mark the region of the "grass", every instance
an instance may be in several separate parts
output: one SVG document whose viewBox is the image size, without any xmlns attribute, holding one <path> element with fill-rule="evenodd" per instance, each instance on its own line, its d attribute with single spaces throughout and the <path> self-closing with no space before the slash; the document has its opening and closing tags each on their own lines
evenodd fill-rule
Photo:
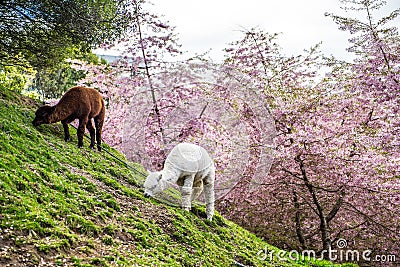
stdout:
<svg viewBox="0 0 400 267">
<path fill-rule="evenodd" d="M 11 91 L 0 91 L 0 266 L 182 266 L 255 266 L 339 266 L 326 261 L 315 260 L 303 261 L 293 260 L 287 257 L 283 260 L 275 258 L 262 260 L 256 253 L 265 248 L 279 251 L 255 236 L 217 214 L 212 222 L 206 221 L 204 207 L 198 206 L 190 213 L 177 208 L 163 204 L 153 199 L 144 199 L 138 183 L 144 179 L 105 152 L 99 152 L 90 150 L 86 139 L 86 148 L 77 149 L 75 132 L 71 132 L 72 140 L 69 144 L 63 141 L 61 124 L 43 125 L 36 128 L 31 125 L 37 104 L 32 100 L 20 96 Z M 105 148 L 121 159 L 125 157 L 117 151 L 105 145 Z M 133 164 L 136 169 L 145 172 L 139 164 Z"/>
</svg>

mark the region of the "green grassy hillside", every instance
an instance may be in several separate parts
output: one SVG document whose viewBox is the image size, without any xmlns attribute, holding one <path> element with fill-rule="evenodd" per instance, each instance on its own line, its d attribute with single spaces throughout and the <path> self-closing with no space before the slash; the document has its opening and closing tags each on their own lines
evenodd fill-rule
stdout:
<svg viewBox="0 0 400 267">
<path fill-rule="evenodd" d="M 213 222 L 205 221 L 204 207 L 197 207 L 190 213 L 142 197 L 142 193 L 136 182 L 141 179 L 123 164 L 104 152 L 93 151 L 88 148 L 89 142 L 85 139 L 85 148 L 78 149 L 75 132 L 71 132 L 72 142 L 64 143 L 61 124 L 45 125 L 34 128 L 31 124 L 37 104 L 32 100 L 20 96 L 10 91 L 0 91 L 0 266 L 243 266 L 334 266 L 327 262 L 310 260 L 306 262 L 275 258 L 263 260 L 257 256 L 257 252 L 266 248 L 271 251 L 277 249 L 268 245 L 255 236 L 217 214 Z M 123 155 L 107 146 L 104 147 L 123 160 Z M 134 166 L 141 170 L 141 165 Z"/>
</svg>

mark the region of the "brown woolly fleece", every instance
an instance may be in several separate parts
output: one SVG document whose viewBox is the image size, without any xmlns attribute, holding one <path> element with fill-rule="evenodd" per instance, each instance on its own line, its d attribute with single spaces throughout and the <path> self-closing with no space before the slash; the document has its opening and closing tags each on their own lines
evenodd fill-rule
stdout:
<svg viewBox="0 0 400 267">
<path fill-rule="evenodd" d="M 70 137 L 68 124 L 77 118 L 79 120 L 79 124 L 77 132 L 78 140 L 78 147 L 83 147 L 83 136 L 85 131 L 85 127 L 89 130 L 91 138 L 90 148 L 94 148 L 95 142 L 95 135 L 97 140 L 97 147 L 100 152 L 101 148 L 101 136 L 105 113 L 105 106 L 103 98 L 96 89 L 79 86 L 75 86 L 68 90 L 61 98 L 57 105 L 53 106 L 43 106 L 38 109 L 35 114 L 36 116 L 33 122 L 32 122 L 34 126 L 45 124 L 55 123 L 61 121 L 63 125 L 65 137 L 65 141 L 69 141 Z M 94 120 L 96 131 L 94 128 L 91 121 L 92 117 Z"/>
</svg>

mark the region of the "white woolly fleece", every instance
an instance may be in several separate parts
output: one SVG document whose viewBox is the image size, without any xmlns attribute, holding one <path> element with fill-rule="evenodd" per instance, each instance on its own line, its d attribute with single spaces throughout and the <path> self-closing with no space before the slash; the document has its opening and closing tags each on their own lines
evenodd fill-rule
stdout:
<svg viewBox="0 0 400 267">
<path fill-rule="evenodd" d="M 172 149 L 168 156 L 167 155 L 166 161 L 178 169 L 185 172 L 197 172 L 202 171 L 210 167 L 214 163 L 205 149 L 199 146 L 193 144 L 187 143 L 180 143 Z"/>
</svg>

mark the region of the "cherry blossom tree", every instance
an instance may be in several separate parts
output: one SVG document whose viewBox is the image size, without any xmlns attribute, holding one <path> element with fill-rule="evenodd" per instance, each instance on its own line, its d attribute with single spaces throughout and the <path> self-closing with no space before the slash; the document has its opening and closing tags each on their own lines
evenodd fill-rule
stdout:
<svg viewBox="0 0 400 267">
<path fill-rule="evenodd" d="M 230 49 L 226 62 L 233 68 L 240 70 L 264 84 L 264 93 L 269 97 L 271 110 L 277 127 L 276 152 L 271 171 L 263 186 L 251 194 L 245 191 L 231 190 L 229 201 L 223 201 L 220 209 L 235 220 L 264 236 L 269 241 L 282 247 L 301 249 L 329 250 L 339 238 L 344 238 L 360 249 L 370 249 L 377 253 L 388 252 L 397 254 L 399 235 L 399 162 L 398 129 L 399 125 L 398 106 L 398 37 L 396 29 L 380 29 L 384 23 L 398 15 L 397 10 L 377 24 L 373 24 L 371 12 L 374 7 L 379 7 L 379 1 L 358 1 L 368 15 L 368 23 L 362 23 L 352 19 L 333 17 L 340 25 L 360 35 L 349 41 L 354 45 L 350 51 L 357 51 L 358 57 L 353 64 L 335 65 L 333 71 L 318 82 L 315 71 L 318 67 L 315 48 L 305 56 L 290 58 L 281 56 L 276 48 L 274 37 L 250 31 Z"/>
</svg>

